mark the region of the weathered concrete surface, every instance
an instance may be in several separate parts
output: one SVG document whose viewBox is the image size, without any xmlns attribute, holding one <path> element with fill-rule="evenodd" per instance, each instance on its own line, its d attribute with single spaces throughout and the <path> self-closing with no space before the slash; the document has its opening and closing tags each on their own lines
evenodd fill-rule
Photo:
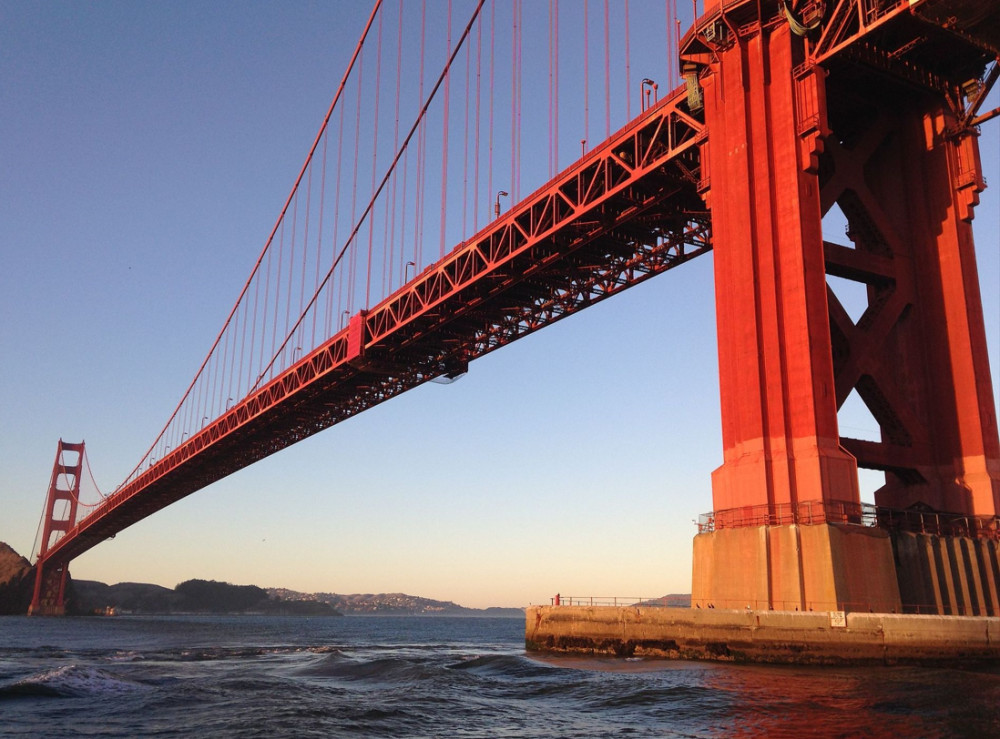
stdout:
<svg viewBox="0 0 1000 739">
<path fill-rule="evenodd" d="M 1000 618 L 896 614 L 774 611 L 586 606 L 531 606 L 526 611 L 526 649 L 535 651 L 774 663 L 829 664 L 992 661 L 1000 659 Z"/>
<path fill-rule="evenodd" d="M 894 532 L 892 536 L 893 548 L 897 565 L 897 575 L 904 611 L 957 615 L 1000 616 L 1000 553 L 997 540 L 962 537 L 944 537 L 920 533 Z"/>
<path fill-rule="evenodd" d="M 729 528 L 698 534 L 694 541 L 692 604 L 702 608 L 729 609 L 749 607 L 759 610 L 818 611 L 847 610 L 893 613 L 902 611 L 891 540 L 887 532 L 872 527 L 822 523 L 809 525 L 772 525 Z"/>
</svg>

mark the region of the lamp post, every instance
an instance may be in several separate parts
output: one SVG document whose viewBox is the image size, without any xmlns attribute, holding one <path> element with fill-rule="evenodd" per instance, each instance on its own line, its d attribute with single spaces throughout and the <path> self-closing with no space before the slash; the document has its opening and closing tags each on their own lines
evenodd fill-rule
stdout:
<svg viewBox="0 0 1000 739">
<path fill-rule="evenodd" d="M 496 199 L 494 213 L 495 211 L 495 218 L 499 218 L 500 212 L 500 196 L 506 197 L 509 195 L 508 192 L 500 190 L 502 191 L 498 191 Z"/>
<path fill-rule="evenodd" d="M 650 103 L 649 99 L 651 91 L 658 91 L 658 86 L 656 82 L 648 78 L 644 78 L 641 83 L 640 92 L 640 97 L 641 109 L 644 111 L 650 107 Z M 656 102 L 657 100 L 652 101 Z"/>
</svg>

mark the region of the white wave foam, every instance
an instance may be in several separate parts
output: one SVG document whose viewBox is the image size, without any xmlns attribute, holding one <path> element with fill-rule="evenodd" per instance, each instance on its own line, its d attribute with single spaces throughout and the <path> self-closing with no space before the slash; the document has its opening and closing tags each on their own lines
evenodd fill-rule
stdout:
<svg viewBox="0 0 1000 739">
<path fill-rule="evenodd" d="M 100 669 L 92 667 L 75 665 L 66 665 L 43 672 L 18 681 L 11 688 L 16 692 L 24 692 L 34 687 L 53 694 L 79 696 L 102 695 L 119 695 L 146 689 L 142 684 L 123 679 Z"/>
</svg>

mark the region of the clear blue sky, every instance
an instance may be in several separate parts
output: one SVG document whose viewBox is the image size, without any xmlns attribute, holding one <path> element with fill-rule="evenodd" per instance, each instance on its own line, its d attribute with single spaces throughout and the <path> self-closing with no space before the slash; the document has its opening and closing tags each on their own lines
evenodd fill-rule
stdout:
<svg viewBox="0 0 1000 739">
<path fill-rule="evenodd" d="M 128 474 L 169 415 L 219 328 L 258 254 L 320 124 L 370 6 L 366 3 L 29 3 L 0 1 L 0 538 L 27 556 L 34 540 L 57 440 L 85 440 L 97 483 L 108 492 Z M 721 461 L 711 256 L 706 256 L 473 363 L 467 377 L 452 385 L 425 385 L 219 482 L 119 534 L 73 562 L 72 573 L 82 579 L 175 583 L 195 577 L 311 591 L 404 592 L 476 606 L 545 603 L 552 594 L 651 596 L 690 589 L 692 519 L 711 508 L 710 473 Z M 984 193 L 975 227 L 995 384 L 1000 330 L 1000 213 L 997 186 Z M 1000 183 L 999 121 L 984 127 L 983 152 L 989 182 Z M 638 60 L 632 78 L 664 74 L 655 64 Z M 633 47 L 650 30 L 635 20 Z M 631 3 L 638 20 L 644 3 Z"/>
</svg>

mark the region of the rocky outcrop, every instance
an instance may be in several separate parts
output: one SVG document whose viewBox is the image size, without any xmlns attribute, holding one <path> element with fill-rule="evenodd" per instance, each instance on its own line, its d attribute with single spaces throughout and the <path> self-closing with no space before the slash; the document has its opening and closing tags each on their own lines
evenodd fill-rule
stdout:
<svg viewBox="0 0 1000 739">
<path fill-rule="evenodd" d="M 0 542 L 0 615 L 26 615 L 33 593 L 35 571 L 27 559 L 20 555 L 5 543 Z"/>
</svg>

